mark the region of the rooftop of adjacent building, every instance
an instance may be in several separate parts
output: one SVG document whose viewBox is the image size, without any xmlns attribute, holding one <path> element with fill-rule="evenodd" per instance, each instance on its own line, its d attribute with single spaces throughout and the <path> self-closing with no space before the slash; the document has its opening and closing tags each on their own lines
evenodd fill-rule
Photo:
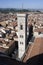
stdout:
<svg viewBox="0 0 43 65">
<path fill-rule="evenodd" d="M 25 56 L 24 57 L 23 62 L 25 62 L 29 59 L 38 55 L 43 54 L 43 38 L 42 37 L 38 38 L 40 37 L 36 38 L 35 39 L 34 41 L 28 49 Z"/>
</svg>

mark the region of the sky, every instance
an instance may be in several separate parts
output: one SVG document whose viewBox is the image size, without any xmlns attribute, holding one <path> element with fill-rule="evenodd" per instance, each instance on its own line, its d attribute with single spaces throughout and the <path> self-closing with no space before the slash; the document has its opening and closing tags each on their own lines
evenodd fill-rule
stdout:
<svg viewBox="0 0 43 65">
<path fill-rule="evenodd" d="M 19 8 L 19 9 L 23 7 L 23 8 L 27 9 L 31 8 L 29 9 L 43 9 L 43 0 L 0 0 L 0 8 Z"/>
</svg>

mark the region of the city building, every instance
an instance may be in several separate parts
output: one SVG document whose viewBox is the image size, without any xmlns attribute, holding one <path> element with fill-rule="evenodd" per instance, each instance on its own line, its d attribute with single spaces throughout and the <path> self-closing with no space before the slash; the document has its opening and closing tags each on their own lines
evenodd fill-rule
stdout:
<svg viewBox="0 0 43 65">
<path fill-rule="evenodd" d="M 18 27 L 18 58 L 21 58 L 25 52 L 27 40 L 27 15 L 25 14 L 17 14 Z"/>
</svg>

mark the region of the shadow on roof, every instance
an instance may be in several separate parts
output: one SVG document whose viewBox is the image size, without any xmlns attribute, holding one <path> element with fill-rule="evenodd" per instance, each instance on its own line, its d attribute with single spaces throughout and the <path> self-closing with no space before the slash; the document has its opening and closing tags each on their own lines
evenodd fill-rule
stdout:
<svg viewBox="0 0 43 65">
<path fill-rule="evenodd" d="M 0 65 L 43 65 L 43 54 L 38 55 L 33 57 L 26 61 L 28 62 L 25 63 L 21 62 L 14 59 L 12 59 L 8 57 L 7 56 L 2 54 L 1 56 L 0 54 Z"/>
<path fill-rule="evenodd" d="M 28 62 L 25 62 L 29 65 L 43 65 L 43 54 L 39 54 L 39 55 L 33 57 L 26 61 Z"/>
</svg>

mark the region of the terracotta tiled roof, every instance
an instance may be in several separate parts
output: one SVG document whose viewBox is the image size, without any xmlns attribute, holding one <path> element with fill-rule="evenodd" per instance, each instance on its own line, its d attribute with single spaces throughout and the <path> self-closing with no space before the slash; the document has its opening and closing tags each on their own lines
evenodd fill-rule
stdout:
<svg viewBox="0 0 43 65">
<path fill-rule="evenodd" d="M 43 28 L 38 28 L 33 31 L 35 32 L 43 32 Z"/>
<path fill-rule="evenodd" d="M 34 42 L 30 47 L 27 52 L 26 55 L 23 60 L 25 62 L 30 58 L 34 57 L 35 56 L 43 53 L 43 38 L 36 38 Z"/>
</svg>

